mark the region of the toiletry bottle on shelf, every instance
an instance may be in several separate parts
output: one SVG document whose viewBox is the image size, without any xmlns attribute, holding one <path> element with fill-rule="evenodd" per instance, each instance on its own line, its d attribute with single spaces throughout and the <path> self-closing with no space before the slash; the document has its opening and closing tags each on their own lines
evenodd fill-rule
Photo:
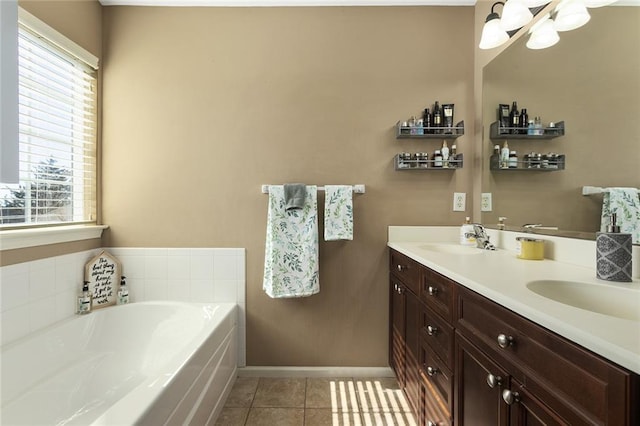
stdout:
<svg viewBox="0 0 640 426">
<path fill-rule="evenodd" d="M 519 122 L 520 129 L 519 134 L 527 134 L 527 128 L 529 120 L 527 110 L 526 108 L 522 108 L 521 111 Z"/>
<path fill-rule="evenodd" d="M 508 166 L 510 168 L 516 168 L 518 167 L 518 163 L 517 154 L 515 150 L 511 150 L 509 155 Z"/>
<path fill-rule="evenodd" d="M 438 101 L 435 101 L 432 116 L 433 125 L 435 128 L 433 132 L 433 133 L 438 134 L 442 133 L 440 128 L 442 125 L 443 120 L 442 119 L 442 112 Z"/>
<path fill-rule="evenodd" d="M 442 154 L 440 150 L 435 150 L 433 158 L 434 159 L 433 164 L 434 167 L 442 167 L 443 165 L 443 159 Z"/>
<path fill-rule="evenodd" d="M 527 135 L 535 135 L 535 125 L 534 120 L 528 120 L 527 131 Z"/>
<path fill-rule="evenodd" d="M 411 116 L 408 121 L 408 125 L 410 129 L 409 132 L 411 135 L 416 134 L 416 126 L 415 117 L 413 116 Z"/>
<path fill-rule="evenodd" d="M 460 244 L 466 246 L 475 246 L 476 244 L 475 233 L 474 228 L 470 221 L 470 217 L 466 217 L 464 223 L 460 229 Z"/>
<path fill-rule="evenodd" d="M 77 299 L 77 313 L 83 315 L 81 314 L 86 314 L 90 313 L 91 309 L 91 297 L 90 292 L 88 286 L 90 281 L 84 281 L 81 293 Z"/>
<path fill-rule="evenodd" d="M 510 123 L 509 123 L 511 128 L 510 131 L 511 134 L 518 134 L 520 125 L 519 127 L 520 114 L 517 107 L 517 102 L 513 101 L 510 113 Z"/>
<path fill-rule="evenodd" d="M 505 222 L 507 218 L 508 217 L 499 217 L 498 220 L 497 229 L 500 230 L 505 230 L 506 228 Z"/>
<path fill-rule="evenodd" d="M 618 282 L 632 282 L 632 235 L 628 233 L 620 233 L 620 228 L 616 223 L 616 214 L 612 213 L 610 225 L 607 228 L 607 232 L 598 232 L 596 239 L 596 275 L 599 279 Z"/>
<path fill-rule="evenodd" d="M 416 134 L 419 135 L 423 135 L 424 133 L 423 122 L 423 118 L 420 118 L 416 119 Z"/>
<path fill-rule="evenodd" d="M 457 146 L 455 143 L 451 145 L 450 159 L 449 161 L 452 167 L 458 167 L 457 156 Z M 453 164 L 451 164 L 452 163 L 453 161 Z"/>
<path fill-rule="evenodd" d="M 539 116 L 536 116 L 534 122 L 534 134 L 540 136 L 544 134 L 544 130 L 541 119 Z"/>
<path fill-rule="evenodd" d="M 431 130 L 432 124 L 432 118 L 431 113 L 429 108 L 425 108 L 423 115 L 423 120 L 424 134 L 428 134 L 432 133 L 432 128 Z"/>
<path fill-rule="evenodd" d="M 442 165 L 445 169 L 449 167 L 449 161 L 450 153 L 446 139 L 443 143 L 441 150 L 442 160 Z"/>
<path fill-rule="evenodd" d="M 505 141 L 502 148 L 500 152 L 500 168 L 508 168 L 509 166 L 509 158 L 510 152 L 508 144 L 508 143 L 505 139 Z"/>
<path fill-rule="evenodd" d="M 117 294 L 117 304 L 120 305 L 129 303 L 129 295 L 128 288 L 126 284 L 126 278 L 127 277 L 123 276 L 121 278 L 120 287 Z"/>
</svg>

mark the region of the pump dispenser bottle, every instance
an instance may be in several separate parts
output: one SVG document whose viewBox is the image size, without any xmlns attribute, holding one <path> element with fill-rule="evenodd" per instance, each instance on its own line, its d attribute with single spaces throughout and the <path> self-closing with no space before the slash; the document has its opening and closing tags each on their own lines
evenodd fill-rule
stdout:
<svg viewBox="0 0 640 426">
<path fill-rule="evenodd" d="M 632 234 L 620 233 L 620 228 L 616 223 L 616 213 L 611 215 L 611 223 L 607 228 L 607 232 L 598 232 L 596 239 L 596 272 L 597 278 L 604 280 L 620 282 L 632 282 Z"/>
<path fill-rule="evenodd" d="M 90 292 L 88 287 L 89 281 L 84 281 L 81 294 L 77 297 L 77 313 L 82 315 L 90 313 L 91 309 L 91 297 Z"/>
<path fill-rule="evenodd" d="M 129 303 L 129 295 L 128 288 L 126 284 L 126 278 L 127 277 L 123 276 L 121 278 L 120 287 L 117 294 L 117 305 L 121 305 Z"/>
<path fill-rule="evenodd" d="M 470 221 L 470 217 L 466 217 L 464 223 L 460 229 L 460 244 L 464 246 L 476 246 L 476 240 L 475 235 L 474 228 Z"/>
</svg>

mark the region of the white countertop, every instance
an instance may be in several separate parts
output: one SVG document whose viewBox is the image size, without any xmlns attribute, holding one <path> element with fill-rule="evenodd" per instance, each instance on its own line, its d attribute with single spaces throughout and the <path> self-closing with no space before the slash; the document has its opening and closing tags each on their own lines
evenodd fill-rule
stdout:
<svg viewBox="0 0 640 426">
<path fill-rule="evenodd" d="M 458 227 L 390 227 L 388 246 L 534 322 L 640 375 L 640 322 L 592 312 L 561 303 L 537 294 L 527 288 L 527 282 L 538 280 L 561 280 L 582 282 L 601 286 L 605 298 L 607 289 L 615 287 L 627 289 L 631 298 L 637 299 L 640 311 L 640 280 L 635 277 L 632 283 L 620 283 L 597 280 L 594 268 L 554 260 L 530 261 L 518 259 L 514 251 L 500 248 L 496 251 L 486 251 L 472 247 L 467 248 L 474 253 L 467 254 L 447 253 L 424 249 L 425 243 L 446 243 L 458 245 Z M 549 245 L 557 255 L 564 243 L 555 241 L 553 237 L 535 236 L 545 240 L 545 251 Z M 502 239 L 515 241 L 515 234 L 504 231 L 494 231 L 504 233 L 499 236 L 492 232 L 492 242 Z M 580 257 L 589 256 L 595 264 L 595 253 L 582 253 Z"/>
</svg>

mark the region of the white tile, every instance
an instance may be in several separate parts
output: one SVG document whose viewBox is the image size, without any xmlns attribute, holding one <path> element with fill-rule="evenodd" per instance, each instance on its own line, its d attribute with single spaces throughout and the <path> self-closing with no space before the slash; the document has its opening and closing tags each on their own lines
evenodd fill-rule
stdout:
<svg viewBox="0 0 640 426">
<path fill-rule="evenodd" d="M 119 258 L 121 262 L 122 266 L 122 275 L 126 276 L 129 279 L 145 279 L 145 256 L 134 256 L 126 255 Z"/>
<path fill-rule="evenodd" d="M 75 261 L 72 257 L 62 256 L 56 260 L 55 273 L 55 291 L 58 292 L 74 290 L 79 290 L 82 284 L 82 280 L 77 280 L 78 276 L 77 265 Z"/>
<path fill-rule="evenodd" d="M 238 260 L 237 256 L 233 256 L 215 255 L 214 260 L 214 272 L 213 276 L 214 280 L 234 280 L 238 279 L 237 275 L 238 271 Z"/>
<path fill-rule="evenodd" d="M 13 276 L 18 275 L 28 274 L 29 270 L 29 263 L 27 262 L 11 265 L 0 267 L 0 283 L 6 279 Z"/>
<path fill-rule="evenodd" d="M 30 303 L 30 310 L 29 314 L 30 320 L 30 328 L 31 332 L 35 331 L 48 326 L 56 322 L 56 316 L 55 297 L 49 297 Z"/>
<path fill-rule="evenodd" d="M 66 291 L 56 294 L 55 299 L 55 315 L 56 321 L 62 320 L 70 317 L 76 314 L 77 306 L 77 300 L 78 294 L 73 291 Z"/>
<path fill-rule="evenodd" d="M 214 268 L 213 261 L 213 257 L 210 255 L 191 255 L 190 262 L 190 269 L 191 273 L 190 278 L 193 280 L 213 280 Z"/>
<path fill-rule="evenodd" d="M 50 257 L 52 258 L 47 258 L 28 262 L 29 264 L 29 268 L 30 272 L 37 270 L 43 270 L 41 269 L 49 270 L 53 270 L 55 267 L 55 257 Z"/>
<path fill-rule="evenodd" d="M 191 280 L 190 299 L 191 302 L 203 303 L 210 302 L 214 302 L 213 291 L 213 282 L 209 280 Z"/>
<path fill-rule="evenodd" d="M 190 257 L 187 255 L 179 255 L 173 256 L 169 255 L 167 259 L 167 278 L 170 280 L 186 280 L 190 279 L 191 275 L 190 264 Z"/>
<path fill-rule="evenodd" d="M 147 300 L 145 294 L 145 280 L 137 278 L 131 279 L 127 278 L 127 286 L 129 290 L 129 294 L 130 302 L 142 302 Z"/>
<path fill-rule="evenodd" d="M 191 254 L 191 249 L 189 248 L 168 248 L 167 251 L 167 255 L 170 256 L 190 256 Z"/>
<path fill-rule="evenodd" d="M 239 252 L 240 249 L 234 248 L 213 248 L 215 256 L 237 256 Z"/>
<path fill-rule="evenodd" d="M 246 302 L 246 282 L 243 280 L 237 280 L 236 283 L 237 288 L 236 289 L 236 293 L 237 297 L 236 299 L 236 303 L 240 305 L 244 305 Z"/>
<path fill-rule="evenodd" d="M 167 255 L 158 256 L 152 255 L 146 255 L 145 258 L 145 280 L 154 279 L 167 280 Z"/>
<path fill-rule="evenodd" d="M 29 305 L 23 305 L 23 306 L 9 310 L 0 313 L 1 325 L 1 342 L 3 345 L 26 335 L 30 332 L 29 319 Z"/>
<path fill-rule="evenodd" d="M 56 280 L 55 262 L 44 264 L 39 264 L 40 268 L 36 267 L 30 268 L 29 279 L 29 300 L 33 301 L 48 297 L 50 297 L 55 294 L 56 288 L 55 278 Z"/>
<path fill-rule="evenodd" d="M 29 301 L 29 277 L 28 268 L 18 270 L 14 270 L 19 273 L 8 275 L 3 275 L 0 285 L 0 306 L 2 311 L 9 310 L 25 304 Z"/>
<path fill-rule="evenodd" d="M 166 257 L 168 254 L 168 248 L 145 248 L 144 251 L 144 255 L 147 256 L 157 256 Z"/>
<path fill-rule="evenodd" d="M 167 280 L 145 280 L 145 298 L 147 301 L 154 300 L 168 300 L 168 284 Z"/>
<path fill-rule="evenodd" d="M 235 303 L 237 298 L 236 293 L 237 293 L 236 289 L 237 285 L 235 280 L 215 280 L 213 286 L 213 297 L 215 302 L 228 302 Z"/>
<path fill-rule="evenodd" d="M 187 302 L 191 300 L 190 287 L 190 281 L 188 280 L 170 279 L 168 282 L 168 287 L 167 292 L 169 300 Z"/>
</svg>

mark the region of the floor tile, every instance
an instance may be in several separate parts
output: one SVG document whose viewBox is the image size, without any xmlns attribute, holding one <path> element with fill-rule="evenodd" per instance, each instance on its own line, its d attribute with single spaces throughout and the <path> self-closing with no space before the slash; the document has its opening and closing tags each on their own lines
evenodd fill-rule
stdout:
<svg viewBox="0 0 640 426">
<path fill-rule="evenodd" d="M 251 407 L 257 388 L 259 379 L 250 377 L 238 377 L 225 404 L 225 407 Z"/>
<path fill-rule="evenodd" d="M 305 396 L 306 378 L 260 378 L 258 384 L 252 407 L 304 408 L 305 400 Z"/>
<path fill-rule="evenodd" d="M 358 403 L 356 389 L 354 382 L 348 378 L 307 378 L 305 408 L 343 408 L 350 410 L 358 407 Z"/>
<path fill-rule="evenodd" d="M 221 412 L 215 424 L 217 426 L 244 426 L 249 412 L 249 408 L 242 408 L 224 407 Z"/>
<path fill-rule="evenodd" d="M 354 412 L 339 410 L 335 410 L 324 408 L 307 408 L 305 411 L 305 426 L 362 426 L 362 421 L 359 412 Z"/>
<path fill-rule="evenodd" d="M 400 389 L 396 380 L 392 378 L 365 378 L 361 379 L 355 379 L 359 404 L 363 413 L 411 413 L 411 409 L 403 393 Z"/>
<path fill-rule="evenodd" d="M 304 409 L 300 408 L 250 408 L 249 415 L 245 426 L 304 426 Z"/>
</svg>

